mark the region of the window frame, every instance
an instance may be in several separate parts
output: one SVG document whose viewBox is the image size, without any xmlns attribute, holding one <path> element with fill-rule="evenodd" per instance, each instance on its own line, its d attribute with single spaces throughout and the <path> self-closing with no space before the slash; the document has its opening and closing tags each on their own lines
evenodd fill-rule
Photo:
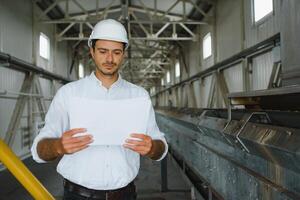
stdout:
<svg viewBox="0 0 300 200">
<path fill-rule="evenodd" d="M 79 79 L 84 78 L 85 74 L 84 71 L 84 67 L 83 63 L 80 62 L 78 65 L 78 75 Z M 81 71 L 81 67 L 82 69 L 82 76 L 80 75 Z"/>
<path fill-rule="evenodd" d="M 165 86 L 165 82 L 164 78 L 165 77 L 161 78 L 161 86 Z"/>
<path fill-rule="evenodd" d="M 272 1 L 272 11 L 267 14 L 263 17 L 257 21 L 255 21 L 255 0 L 252 0 L 251 3 L 251 8 L 252 20 L 252 24 L 255 26 L 259 25 L 263 23 L 269 18 L 274 15 L 274 0 L 270 0 Z"/>
<path fill-rule="evenodd" d="M 175 64 L 175 76 L 176 78 L 180 78 L 181 74 L 181 69 L 180 62 L 178 59 Z M 178 70 L 177 68 L 178 66 Z"/>
<path fill-rule="evenodd" d="M 39 56 L 44 59 L 48 61 L 50 60 L 50 49 L 51 51 L 50 44 L 50 39 L 47 35 L 42 32 L 40 32 L 39 37 Z M 42 56 L 41 48 L 42 50 L 41 45 L 42 45 L 41 41 L 41 37 L 46 40 L 46 44 L 48 45 L 47 48 L 48 46 L 47 50 L 47 54 L 46 58 L 43 54 Z"/>
<path fill-rule="evenodd" d="M 171 77 L 170 70 L 168 70 L 166 74 L 166 82 L 167 84 L 171 83 Z"/>
<path fill-rule="evenodd" d="M 213 55 L 212 44 L 212 36 L 211 32 L 209 32 L 203 37 L 202 42 L 202 56 L 203 60 L 207 60 L 209 58 Z M 210 38 L 210 55 L 209 55 L 205 57 L 204 54 L 204 43 L 209 36 Z"/>
<path fill-rule="evenodd" d="M 155 94 L 156 90 L 155 86 L 154 86 L 150 88 L 150 94 L 153 95 Z"/>
</svg>

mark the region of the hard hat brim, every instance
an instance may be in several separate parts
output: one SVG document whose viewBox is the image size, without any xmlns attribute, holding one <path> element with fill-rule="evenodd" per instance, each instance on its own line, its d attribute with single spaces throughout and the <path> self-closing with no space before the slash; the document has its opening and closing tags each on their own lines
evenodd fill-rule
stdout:
<svg viewBox="0 0 300 200">
<path fill-rule="evenodd" d="M 107 40 L 111 41 L 120 42 L 125 44 L 125 51 L 128 47 L 129 46 L 128 41 L 123 41 L 118 39 L 106 37 L 105 38 L 103 37 L 101 38 L 89 38 L 88 43 L 88 45 L 91 49 L 92 47 L 92 40 Z"/>
</svg>

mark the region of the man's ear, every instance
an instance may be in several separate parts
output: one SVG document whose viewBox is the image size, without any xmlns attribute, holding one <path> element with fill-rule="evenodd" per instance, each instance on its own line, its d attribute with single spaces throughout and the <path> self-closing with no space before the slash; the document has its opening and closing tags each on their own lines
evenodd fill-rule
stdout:
<svg viewBox="0 0 300 200">
<path fill-rule="evenodd" d="M 90 48 L 90 53 L 93 59 L 94 59 L 94 50 L 91 46 Z"/>
</svg>

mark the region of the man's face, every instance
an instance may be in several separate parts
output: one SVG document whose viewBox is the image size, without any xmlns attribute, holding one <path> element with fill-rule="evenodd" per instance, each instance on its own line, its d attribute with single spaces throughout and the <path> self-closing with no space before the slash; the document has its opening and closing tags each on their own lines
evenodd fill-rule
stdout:
<svg viewBox="0 0 300 200">
<path fill-rule="evenodd" d="M 116 75 L 122 63 L 124 56 L 124 44 L 120 42 L 105 40 L 97 40 L 95 46 L 95 48 L 90 48 L 90 52 L 93 58 L 96 65 L 97 71 L 103 75 L 110 76 Z"/>
</svg>

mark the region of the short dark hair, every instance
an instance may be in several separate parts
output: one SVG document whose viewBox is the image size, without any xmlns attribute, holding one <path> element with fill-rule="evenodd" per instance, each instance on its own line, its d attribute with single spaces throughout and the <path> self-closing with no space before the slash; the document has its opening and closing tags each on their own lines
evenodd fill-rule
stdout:
<svg viewBox="0 0 300 200">
<path fill-rule="evenodd" d="M 93 45 L 91 45 L 93 49 L 94 51 L 95 49 L 96 42 L 100 39 L 92 39 L 91 44 Z M 126 43 L 123 43 L 123 49 L 124 51 L 126 47 Z"/>
<path fill-rule="evenodd" d="M 92 43 L 92 47 L 95 51 L 95 46 L 98 39 L 92 39 L 92 42 L 91 45 Z"/>
</svg>

